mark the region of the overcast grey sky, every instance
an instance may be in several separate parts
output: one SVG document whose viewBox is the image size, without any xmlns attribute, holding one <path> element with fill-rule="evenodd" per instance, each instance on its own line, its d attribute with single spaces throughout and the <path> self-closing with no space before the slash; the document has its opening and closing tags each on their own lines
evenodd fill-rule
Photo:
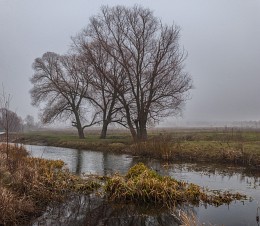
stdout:
<svg viewBox="0 0 260 226">
<path fill-rule="evenodd" d="M 186 61 L 186 70 L 193 76 L 194 88 L 191 92 L 191 99 L 186 104 L 183 114 L 183 121 L 227 121 L 260 120 L 260 0 L 148 0 L 109 0 L 105 1 L 99 0 L 92 1 L 80 0 L 46 0 L 42 1 L 36 0 L 0 0 L 0 82 L 4 84 L 7 93 L 12 95 L 11 108 L 24 118 L 28 113 L 37 116 L 38 110 L 30 105 L 30 98 L 29 91 L 31 87 L 29 80 L 33 72 L 31 66 L 35 58 L 42 56 L 44 52 L 51 51 L 63 54 L 68 50 L 71 42 L 70 37 L 75 35 L 88 24 L 89 17 L 99 12 L 101 5 L 120 5 L 132 6 L 137 3 L 154 11 L 154 15 L 158 17 L 165 23 L 170 24 L 174 22 L 181 27 L 181 43 L 189 55 Z"/>
</svg>

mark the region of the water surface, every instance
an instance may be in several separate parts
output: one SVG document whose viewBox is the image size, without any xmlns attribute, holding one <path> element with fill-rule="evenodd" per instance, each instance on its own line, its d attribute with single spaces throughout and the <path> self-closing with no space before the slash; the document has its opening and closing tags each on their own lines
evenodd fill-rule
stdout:
<svg viewBox="0 0 260 226">
<path fill-rule="evenodd" d="M 175 163 L 171 164 L 150 159 L 135 158 L 129 155 L 123 154 L 115 154 L 102 152 L 78 150 L 74 149 L 28 145 L 27 148 L 32 156 L 50 159 L 60 159 L 64 161 L 71 172 L 78 174 L 89 174 L 110 175 L 116 172 L 123 174 L 127 172 L 129 168 L 138 162 L 143 162 L 161 174 L 170 176 L 190 183 L 194 183 L 212 190 L 218 190 L 243 193 L 251 198 L 245 201 L 237 201 L 233 202 L 229 205 L 224 205 L 217 207 L 206 205 L 184 207 L 189 210 L 194 212 L 202 223 L 210 222 L 213 225 L 237 226 L 241 225 L 258 225 L 256 221 L 257 208 L 260 206 L 260 173 L 257 171 L 253 172 L 249 171 L 242 167 L 238 167 L 223 165 L 218 165 L 183 163 Z M 50 207 L 46 213 L 33 224 L 36 225 L 109 225 L 113 226 L 118 225 L 178 225 L 178 223 L 169 211 L 150 208 L 137 208 L 130 205 L 119 206 L 105 202 L 92 196 L 79 196 L 70 199 L 61 206 Z"/>
</svg>

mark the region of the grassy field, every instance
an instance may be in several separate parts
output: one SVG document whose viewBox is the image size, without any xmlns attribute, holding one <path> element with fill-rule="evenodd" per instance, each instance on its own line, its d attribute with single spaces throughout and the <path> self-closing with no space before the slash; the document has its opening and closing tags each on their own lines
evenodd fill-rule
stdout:
<svg viewBox="0 0 260 226">
<path fill-rule="evenodd" d="M 153 129 L 149 131 L 149 139 L 145 142 L 134 142 L 127 130 L 110 130 L 106 139 L 99 139 L 99 131 L 92 130 L 86 131 L 86 138 L 82 140 L 78 138 L 76 133 L 72 131 L 56 131 L 52 130 L 48 131 L 32 132 L 24 133 L 19 141 L 26 143 L 74 148 L 87 150 L 108 151 L 128 153 L 167 160 L 198 161 L 223 162 L 232 163 L 249 166 L 256 168 L 260 168 L 260 130 L 252 129 L 224 128 L 212 128 L 166 129 Z"/>
</svg>

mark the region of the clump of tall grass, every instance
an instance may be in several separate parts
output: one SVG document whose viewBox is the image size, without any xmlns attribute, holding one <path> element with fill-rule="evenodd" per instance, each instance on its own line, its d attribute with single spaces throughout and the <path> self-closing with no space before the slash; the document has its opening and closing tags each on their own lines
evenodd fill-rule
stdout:
<svg viewBox="0 0 260 226">
<path fill-rule="evenodd" d="M 161 176 L 154 171 L 145 166 L 143 163 L 139 163 L 131 168 L 125 176 L 115 175 L 108 180 L 105 186 L 105 190 L 108 198 L 112 200 L 131 202 L 145 204 L 157 204 L 169 207 L 182 203 L 189 203 L 197 205 L 201 202 L 215 205 L 219 205 L 230 202 L 235 199 L 241 199 L 245 196 L 239 196 L 239 194 L 221 193 L 216 194 L 205 191 L 197 185 L 179 181 L 167 176 Z"/>
<path fill-rule="evenodd" d="M 161 159 L 168 160 L 172 158 L 172 153 L 173 147 L 172 149 L 173 141 L 172 137 L 170 134 L 155 136 L 145 141 L 139 141 L 134 143 L 131 147 L 131 151 L 135 154 L 146 156 L 159 158 Z"/>
<path fill-rule="evenodd" d="M 66 196 L 72 192 L 88 193 L 91 192 L 100 186 L 100 184 L 94 180 L 85 180 L 75 175 L 73 175 L 66 170 L 63 169 L 65 163 L 60 160 L 47 160 L 29 157 L 27 151 L 22 147 L 10 146 L 9 158 L 7 159 L 4 150 L 4 145 L 0 145 L 0 203 L 4 203 L 3 207 L 0 204 L 0 224 L 7 225 L 19 224 L 26 219 L 26 216 L 39 213 L 48 203 L 55 201 L 62 201 Z"/>
</svg>

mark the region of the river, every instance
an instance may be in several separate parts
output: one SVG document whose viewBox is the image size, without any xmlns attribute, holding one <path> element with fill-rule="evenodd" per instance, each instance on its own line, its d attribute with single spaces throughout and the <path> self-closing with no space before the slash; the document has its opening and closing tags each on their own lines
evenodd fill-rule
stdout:
<svg viewBox="0 0 260 226">
<path fill-rule="evenodd" d="M 248 200 L 242 201 L 235 201 L 228 205 L 224 205 L 217 207 L 208 205 L 192 206 L 189 205 L 182 208 L 195 214 L 201 223 L 216 225 L 234 226 L 245 225 L 259 225 L 256 220 L 257 208 L 260 215 L 260 171 L 251 172 L 242 167 L 222 165 L 187 163 L 166 163 L 151 159 L 144 159 L 125 154 L 116 154 L 103 152 L 87 151 L 65 148 L 25 145 L 32 157 L 40 157 L 48 159 L 59 159 L 63 160 L 70 171 L 79 175 L 86 174 L 110 175 L 116 172 L 123 174 L 127 172 L 130 167 L 139 162 L 143 162 L 161 174 L 170 176 L 190 183 L 194 183 L 212 190 L 218 190 L 243 193 L 248 196 Z M 33 226 L 44 225 L 112 225 L 110 226 L 123 225 L 178 225 L 178 223 L 169 211 L 151 207 L 146 208 L 129 205 L 118 205 L 105 202 L 94 195 L 88 196 L 76 196 L 72 197 L 64 203 L 58 206 L 50 206 L 42 216 L 32 223 Z"/>
</svg>

